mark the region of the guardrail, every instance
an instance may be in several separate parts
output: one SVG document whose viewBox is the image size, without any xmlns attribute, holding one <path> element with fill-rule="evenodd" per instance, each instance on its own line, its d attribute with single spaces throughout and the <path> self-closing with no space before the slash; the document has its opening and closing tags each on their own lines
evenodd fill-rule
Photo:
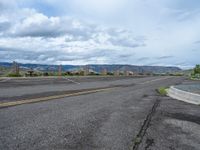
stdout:
<svg viewBox="0 0 200 150">
<path fill-rule="evenodd" d="M 168 89 L 167 93 L 168 91 L 168 96 L 169 96 L 175 99 L 190 103 L 198 105 L 200 105 L 200 95 L 198 94 L 185 91 L 178 89 L 173 86 L 172 86 Z"/>
</svg>

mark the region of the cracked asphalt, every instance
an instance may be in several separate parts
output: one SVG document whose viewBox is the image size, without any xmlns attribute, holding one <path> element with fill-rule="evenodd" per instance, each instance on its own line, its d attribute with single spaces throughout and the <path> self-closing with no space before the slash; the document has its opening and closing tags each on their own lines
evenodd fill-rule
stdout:
<svg viewBox="0 0 200 150">
<path fill-rule="evenodd" d="M 126 78 L 91 78 L 75 79 L 76 82 L 80 82 L 80 84 L 70 83 L 70 81 L 62 82 L 62 80 L 52 79 L 48 81 L 41 79 L 37 81 L 31 79 L 26 81 L 20 80 L 10 80 L 0 84 L 0 102 L 4 102 L 2 98 L 24 97 L 24 95 L 31 95 L 31 99 L 38 95 L 42 96 L 49 92 L 57 92 L 114 86 L 118 87 L 112 90 L 58 99 L 47 101 L 4 108 L 0 109 L 0 149 L 5 150 L 41 150 L 97 150 L 128 150 L 132 149 L 171 150 L 198 150 L 200 146 L 200 106 L 192 105 L 163 96 L 158 95 L 155 90 L 161 86 L 167 86 L 179 84 L 186 80 L 182 77 L 153 77 L 135 78 L 130 77 Z M 159 100 L 158 106 L 154 104 Z M 142 134 L 139 134 L 142 129 Z M 139 146 L 135 147 L 136 143 Z"/>
</svg>

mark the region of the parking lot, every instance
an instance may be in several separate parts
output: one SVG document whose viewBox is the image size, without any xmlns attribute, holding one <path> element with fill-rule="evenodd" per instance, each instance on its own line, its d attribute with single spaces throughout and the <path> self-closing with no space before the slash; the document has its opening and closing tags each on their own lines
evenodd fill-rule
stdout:
<svg viewBox="0 0 200 150">
<path fill-rule="evenodd" d="M 28 149 L 33 150 L 38 149 L 49 150 L 53 149 L 66 150 L 91 150 L 95 149 L 102 150 L 127 150 L 131 149 L 172 150 L 198 150 L 200 146 L 200 106 L 190 104 L 175 100 L 168 97 L 159 95 L 156 91 L 156 88 L 179 84 L 188 81 L 182 77 L 164 77 L 101 77 L 47 78 L 10 79 L 0 83 L 0 104 L 6 104 L 7 107 L 0 107 L 0 149 L 7 150 L 15 149 L 24 150 Z M 40 98 L 39 102 L 29 101 Z M 18 104 L 21 100 L 25 100 L 23 104 Z M 16 105 L 8 105 L 14 102 Z M 58 96 L 53 99 L 52 96 Z"/>
</svg>

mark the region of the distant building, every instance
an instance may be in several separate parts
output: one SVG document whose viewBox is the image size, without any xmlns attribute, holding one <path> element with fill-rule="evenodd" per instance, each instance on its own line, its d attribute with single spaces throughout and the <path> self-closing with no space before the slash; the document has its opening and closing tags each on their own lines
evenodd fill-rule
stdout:
<svg viewBox="0 0 200 150">
<path fill-rule="evenodd" d="M 115 70 L 117 71 L 114 71 L 114 76 L 119 76 L 120 75 L 120 71 L 119 70 Z"/>
<path fill-rule="evenodd" d="M 107 75 L 107 69 L 103 69 L 101 74 L 103 75 Z"/>
<path fill-rule="evenodd" d="M 28 75 L 26 75 L 32 77 L 34 73 L 33 69 L 31 69 L 27 71 L 28 73 Z"/>
<path fill-rule="evenodd" d="M 131 71 L 125 71 L 125 76 L 131 76 L 135 74 Z"/>
<path fill-rule="evenodd" d="M 87 65 L 84 69 L 84 76 L 90 75 L 89 74 L 89 67 Z"/>
</svg>

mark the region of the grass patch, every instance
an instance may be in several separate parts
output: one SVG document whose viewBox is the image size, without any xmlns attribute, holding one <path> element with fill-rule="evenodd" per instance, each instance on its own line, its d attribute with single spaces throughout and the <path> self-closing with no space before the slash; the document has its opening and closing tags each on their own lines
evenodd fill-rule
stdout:
<svg viewBox="0 0 200 150">
<path fill-rule="evenodd" d="M 157 91 L 159 94 L 164 96 L 167 95 L 167 91 L 165 90 L 168 88 L 164 87 L 161 87 L 157 89 Z"/>
<path fill-rule="evenodd" d="M 20 74 L 11 73 L 6 76 L 8 77 L 22 77 L 22 75 Z"/>
<path fill-rule="evenodd" d="M 190 79 L 196 81 L 200 81 L 200 79 L 191 77 Z"/>
<path fill-rule="evenodd" d="M 137 144 L 141 143 L 141 138 L 140 137 L 136 137 L 134 140 L 134 143 Z"/>
</svg>

